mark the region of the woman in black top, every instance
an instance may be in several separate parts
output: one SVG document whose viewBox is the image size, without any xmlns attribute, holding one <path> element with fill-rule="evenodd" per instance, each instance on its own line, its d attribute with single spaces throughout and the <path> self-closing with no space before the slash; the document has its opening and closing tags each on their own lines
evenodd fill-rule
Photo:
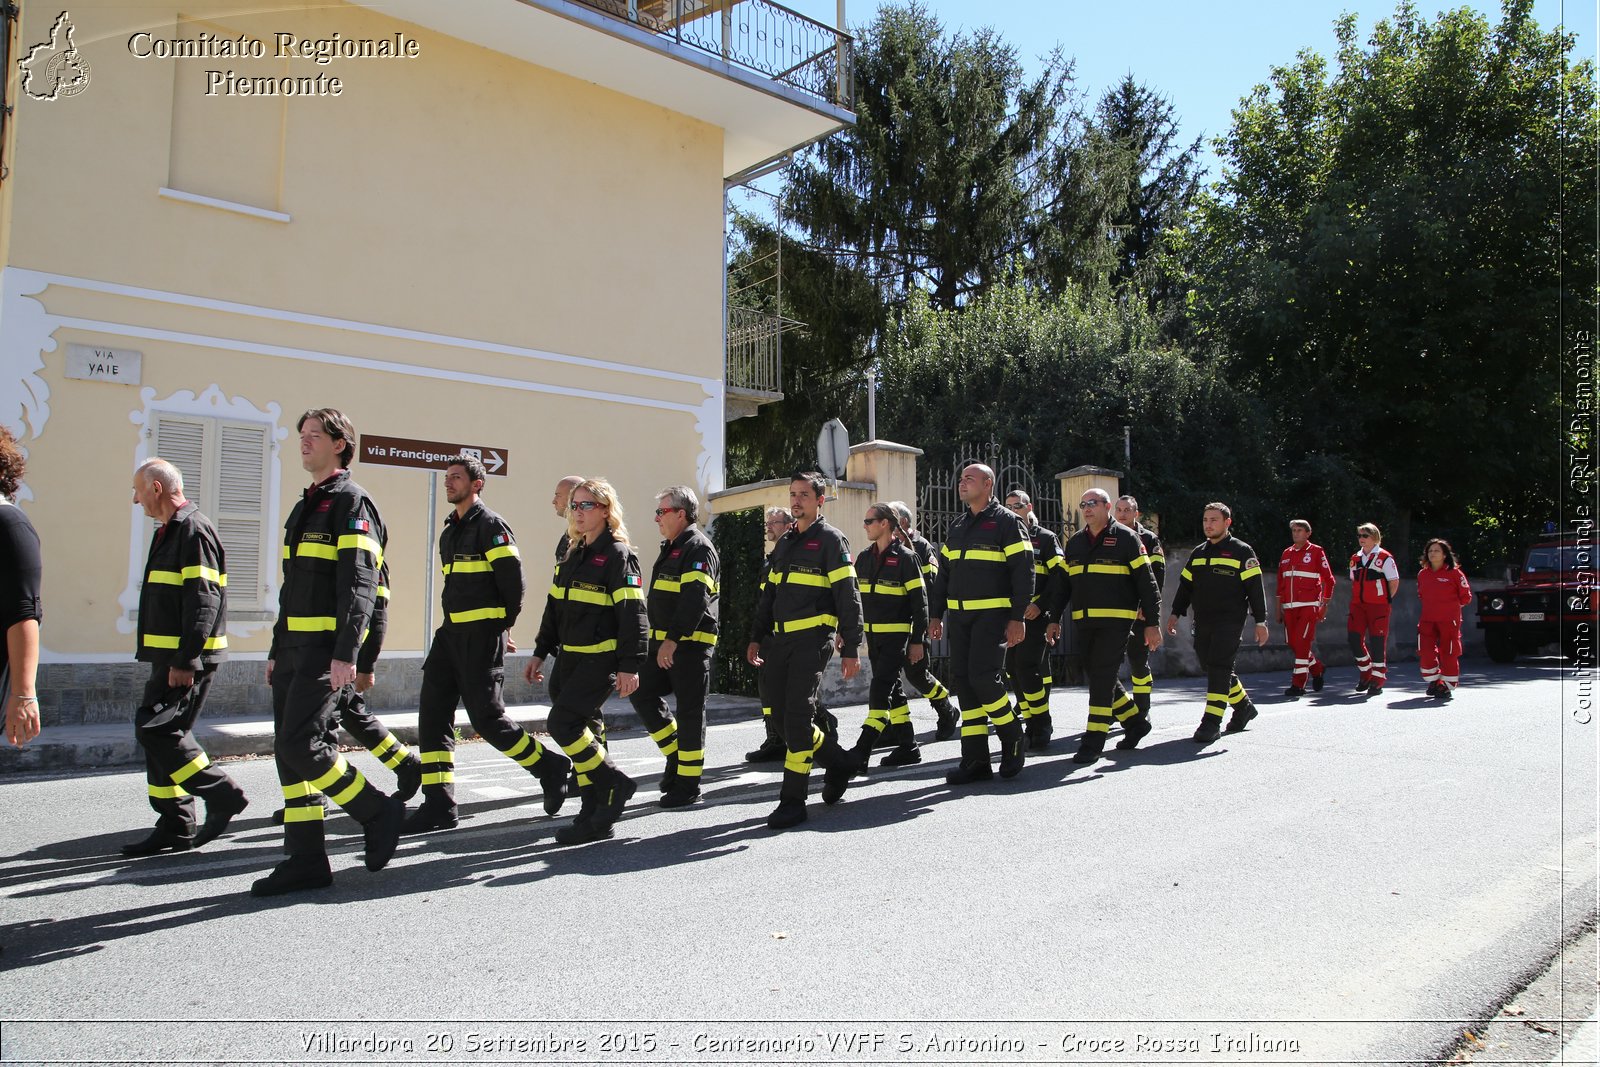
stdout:
<svg viewBox="0 0 1600 1067">
<path fill-rule="evenodd" d="M 39 644 L 41 560 L 38 535 L 30 521 L 12 499 L 24 474 L 24 460 L 20 449 L 10 432 L 0 426 L 0 626 L 6 637 L 0 649 L 0 692 L 4 697 L 6 738 L 19 747 L 38 735 L 41 726 L 35 686 Z"/>
</svg>

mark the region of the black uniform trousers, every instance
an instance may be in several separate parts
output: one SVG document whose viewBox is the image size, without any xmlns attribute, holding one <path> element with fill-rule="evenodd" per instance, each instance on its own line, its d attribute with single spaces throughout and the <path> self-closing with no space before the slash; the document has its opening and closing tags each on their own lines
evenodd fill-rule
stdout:
<svg viewBox="0 0 1600 1067">
<path fill-rule="evenodd" d="M 1240 643 L 1244 619 L 1206 620 L 1197 617 L 1194 621 L 1194 647 L 1207 679 L 1207 693 L 1204 715 L 1214 715 L 1220 720 L 1230 706 L 1242 705 L 1249 710 L 1253 707 L 1235 671 L 1235 662 Z"/>
<path fill-rule="evenodd" d="M 685 641 L 677 644 L 671 668 L 661 669 L 656 660 L 662 641 L 651 640 L 648 655 L 639 673 L 639 686 L 630 698 L 633 708 L 684 786 L 698 790 L 704 767 L 706 729 L 705 706 L 710 684 L 714 646 L 698 641 Z M 676 715 L 669 715 L 665 696 L 676 695 Z"/>
<path fill-rule="evenodd" d="M 325 857 L 324 808 L 315 794 L 322 792 L 359 822 L 366 823 L 381 814 L 385 795 L 369 784 L 359 770 L 349 765 L 329 739 L 338 693 L 331 685 L 332 647 L 306 645 L 282 649 L 274 662 L 272 680 L 275 739 L 275 760 L 285 803 L 284 827 L 286 851 L 292 856 Z"/>
<path fill-rule="evenodd" d="M 506 632 L 488 627 L 439 627 L 423 665 L 418 724 L 422 763 L 424 804 L 454 808 L 454 780 L 455 718 L 458 702 L 465 705 L 471 726 L 492 746 L 542 780 L 552 776 L 564 778 L 568 770 L 565 760 L 550 759 L 545 747 L 507 717 L 503 696 Z"/>
<path fill-rule="evenodd" d="M 1048 648 L 1044 635 L 1049 621 L 1042 615 L 1025 623 L 1024 641 L 1006 651 L 1005 667 L 1010 679 L 1011 689 L 1017 699 L 1017 708 L 1024 720 L 1049 712 L 1049 692 L 1045 679 Z"/>
<path fill-rule="evenodd" d="M 1088 682 L 1089 700 L 1086 741 L 1103 743 L 1113 721 L 1124 721 L 1139 713 L 1139 708 L 1120 684 L 1118 676 L 1129 639 L 1128 623 L 1112 620 L 1112 624 L 1101 624 L 1098 620 L 1094 626 L 1081 623 L 1074 628 Z"/>
<path fill-rule="evenodd" d="M 195 794 L 205 798 L 209 804 L 222 798 L 243 798 L 243 792 L 231 778 L 211 764 L 208 756 L 194 739 L 191 731 L 201 711 L 214 674 L 214 667 L 208 666 L 196 672 L 193 686 L 177 690 L 167 684 L 170 659 L 158 659 L 153 663 L 134 722 L 136 739 L 145 753 L 148 801 L 158 816 L 157 827 L 190 836 L 196 830 Z M 152 708 L 169 700 L 163 711 L 157 712 Z"/>
<path fill-rule="evenodd" d="M 1149 713 L 1153 688 L 1153 675 L 1150 667 L 1149 650 L 1145 643 L 1146 623 L 1141 619 L 1134 624 L 1126 642 L 1126 654 L 1129 665 L 1133 699 L 1141 713 Z"/>
<path fill-rule="evenodd" d="M 367 708 L 365 697 L 351 685 L 346 687 L 340 694 L 336 706 L 336 725 L 343 728 L 355 741 L 374 755 L 391 770 L 396 770 L 412 755 L 411 750 L 371 712 Z M 337 745 L 337 735 L 332 733 L 332 724 L 330 724 L 330 743 Z"/>
<path fill-rule="evenodd" d="M 594 784 L 610 786 L 622 778 L 602 741 L 593 731 L 593 721 L 600 718 L 600 709 L 615 686 L 617 656 L 614 652 L 587 653 L 562 651 L 549 677 L 548 690 L 553 705 L 548 717 L 548 729 L 552 738 L 570 758 L 584 790 L 584 811 L 590 809 Z M 564 778 L 567 769 L 564 765 L 561 770 Z"/>
<path fill-rule="evenodd" d="M 962 709 L 961 741 L 962 763 L 987 761 L 989 756 L 988 730 L 991 720 L 1003 742 L 1021 734 L 1021 726 L 1016 720 L 1004 682 L 1007 617 L 1005 611 L 991 610 L 978 611 L 951 611 L 946 618 L 944 632 L 948 640 L 951 684 Z"/>
<path fill-rule="evenodd" d="M 951 695 L 949 690 L 930 670 L 930 656 L 926 655 L 916 664 L 907 663 L 903 669 L 903 675 L 912 688 L 922 696 L 931 701 L 947 699 Z"/>
<path fill-rule="evenodd" d="M 757 681 L 763 705 L 772 709 L 772 719 L 786 748 L 780 801 L 804 801 L 807 796 L 809 777 L 814 761 L 828 768 L 849 766 L 849 759 L 837 743 L 830 744 L 814 717 L 822 675 L 834 651 L 834 633 L 829 630 L 818 628 L 768 636 L 761 644 L 762 663 Z"/>
<path fill-rule="evenodd" d="M 905 668 L 910 635 L 903 633 L 873 633 L 866 636 L 868 656 L 872 676 L 869 688 L 868 714 L 864 724 L 863 741 L 871 742 L 866 733 L 881 735 L 891 724 L 911 724 L 907 698 L 901 685 L 901 673 Z M 905 736 L 902 743 L 909 743 L 913 738 Z"/>
</svg>

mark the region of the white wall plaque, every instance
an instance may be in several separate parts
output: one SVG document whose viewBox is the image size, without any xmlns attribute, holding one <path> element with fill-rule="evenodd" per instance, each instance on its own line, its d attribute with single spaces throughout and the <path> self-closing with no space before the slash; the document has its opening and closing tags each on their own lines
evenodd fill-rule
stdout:
<svg viewBox="0 0 1600 1067">
<path fill-rule="evenodd" d="M 133 350 L 75 344 L 69 344 L 67 348 L 65 376 L 69 379 L 96 380 L 128 385 L 141 385 L 142 352 Z"/>
</svg>

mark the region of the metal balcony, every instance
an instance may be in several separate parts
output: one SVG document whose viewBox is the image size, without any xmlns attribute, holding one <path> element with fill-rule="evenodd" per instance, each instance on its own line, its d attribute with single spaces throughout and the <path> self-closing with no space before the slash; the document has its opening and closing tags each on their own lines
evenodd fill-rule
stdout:
<svg viewBox="0 0 1600 1067">
<path fill-rule="evenodd" d="M 769 313 L 741 307 L 729 307 L 728 312 L 726 359 L 726 417 L 728 421 L 752 415 L 763 405 L 783 399 L 781 338 L 783 333 L 802 327 L 802 323 Z"/>
</svg>

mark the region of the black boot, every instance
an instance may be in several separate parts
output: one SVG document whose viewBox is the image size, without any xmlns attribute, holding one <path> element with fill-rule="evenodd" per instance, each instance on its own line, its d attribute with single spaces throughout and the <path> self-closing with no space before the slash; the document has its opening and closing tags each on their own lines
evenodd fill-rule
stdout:
<svg viewBox="0 0 1600 1067">
<path fill-rule="evenodd" d="M 1128 751 L 1136 749 L 1139 743 L 1152 731 L 1153 727 L 1147 712 L 1141 712 L 1125 722 L 1123 735 L 1115 747 L 1119 750 Z"/>
<path fill-rule="evenodd" d="M 993 769 L 990 763 L 987 734 L 961 738 L 961 760 L 957 767 L 946 775 L 946 782 L 951 785 L 963 785 L 993 779 Z"/>
<path fill-rule="evenodd" d="M 860 772 L 860 765 L 854 753 L 847 752 L 834 743 L 826 741 L 815 756 L 816 763 L 825 769 L 821 798 L 825 804 L 835 804 L 844 796 L 850 780 Z"/>
<path fill-rule="evenodd" d="M 1257 716 L 1258 711 L 1251 701 L 1245 699 L 1235 706 L 1230 716 L 1225 732 L 1230 733 L 1242 732 L 1250 721 Z"/>
<path fill-rule="evenodd" d="M 1206 713 L 1192 738 L 1194 742 L 1203 744 L 1216 741 L 1221 735 L 1221 716 Z"/>
<path fill-rule="evenodd" d="M 856 764 L 856 773 L 865 774 L 869 768 L 872 752 L 881 735 L 881 730 L 877 730 L 870 727 L 864 726 L 856 743 L 847 755 Z"/>
<path fill-rule="evenodd" d="M 783 741 L 773 736 L 768 736 L 759 747 L 746 753 L 744 758 L 746 763 L 759 763 L 782 762 L 786 755 L 787 750 Z"/>
<path fill-rule="evenodd" d="M 880 766 L 901 766 L 921 763 L 922 757 L 912 724 L 907 721 L 891 725 L 889 731 L 895 743 L 895 747 L 880 760 Z"/>
<path fill-rule="evenodd" d="M 954 737 L 958 730 L 960 718 L 958 711 L 952 706 L 948 697 L 944 697 L 929 702 L 937 715 L 935 735 L 935 740 L 943 741 Z"/>
<path fill-rule="evenodd" d="M 416 810 L 407 815 L 402 825 L 402 833 L 408 835 L 455 828 L 458 824 L 458 812 L 454 799 L 443 785 L 430 785 L 422 788 L 423 801 Z"/>
<path fill-rule="evenodd" d="M 1081 739 L 1079 748 L 1073 757 L 1073 762 L 1082 765 L 1087 765 L 1095 762 L 1101 757 L 1108 734 L 1103 731 L 1091 730 L 1085 732 Z"/>
<path fill-rule="evenodd" d="M 573 787 L 568 774 L 575 775 L 574 764 L 570 759 L 553 748 L 547 746 L 536 766 L 536 774 L 541 784 L 544 809 L 547 815 L 554 816 L 558 814 Z"/>
<path fill-rule="evenodd" d="M 397 847 L 406 816 L 405 802 L 394 796 L 384 796 L 382 800 L 382 806 L 375 816 L 363 824 L 365 864 L 369 871 L 379 871 L 388 864 Z"/>
<path fill-rule="evenodd" d="M 666 763 L 659 784 L 659 789 L 663 794 L 671 792 L 677 788 L 680 781 L 678 773 L 678 761 L 677 754 L 673 753 L 665 757 Z"/>
<path fill-rule="evenodd" d="M 1311 685 L 1313 690 L 1319 692 L 1323 690 L 1325 682 L 1324 676 L 1320 673 L 1311 677 Z"/>
<path fill-rule="evenodd" d="M 785 769 L 779 795 L 779 804 L 768 816 L 767 824 L 770 829 L 781 831 L 807 821 L 806 798 L 808 791 L 808 774 Z"/>
<path fill-rule="evenodd" d="M 269 875 L 255 881 L 251 888 L 251 895 L 257 897 L 267 897 L 308 890 L 326 888 L 332 885 L 333 881 L 327 856 L 295 855 L 278 864 Z"/>
<path fill-rule="evenodd" d="M 1306 694 L 1306 690 L 1302 687 L 1298 686 L 1291 686 L 1284 691 L 1284 697 L 1293 700 L 1298 700 Z"/>
<path fill-rule="evenodd" d="M 415 753 L 411 753 L 395 770 L 397 781 L 393 795 L 403 802 L 407 802 L 416 795 L 422 784 L 423 766 L 420 759 Z"/>
<path fill-rule="evenodd" d="M 1001 755 L 998 771 L 1001 778 L 1008 779 L 1016 777 L 1022 770 L 1025 764 L 1027 746 L 1021 725 L 1014 720 L 1004 726 L 996 729 Z"/>
<path fill-rule="evenodd" d="M 1038 713 L 1026 720 L 1026 726 L 1027 746 L 1030 751 L 1043 751 L 1047 749 L 1053 734 L 1053 725 L 1049 711 Z"/>
<path fill-rule="evenodd" d="M 158 825 L 144 839 L 121 846 L 120 850 L 123 855 L 131 857 L 142 857 L 166 851 L 187 851 L 194 847 L 195 835 L 177 832 Z"/>
<path fill-rule="evenodd" d="M 243 792 L 236 789 L 234 793 L 222 796 L 215 800 L 207 798 L 205 819 L 194 835 L 191 847 L 198 848 L 224 833 L 232 819 L 248 806 L 248 801 Z"/>
<path fill-rule="evenodd" d="M 600 833 L 595 828 L 594 823 L 600 804 L 599 788 L 591 779 L 591 784 L 580 787 L 580 810 L 573 822 L 556 830 L 553 838 L 558 844 L 569 845 L 583 844 L 613 836 L 610 832 Z"/>
</svg>

